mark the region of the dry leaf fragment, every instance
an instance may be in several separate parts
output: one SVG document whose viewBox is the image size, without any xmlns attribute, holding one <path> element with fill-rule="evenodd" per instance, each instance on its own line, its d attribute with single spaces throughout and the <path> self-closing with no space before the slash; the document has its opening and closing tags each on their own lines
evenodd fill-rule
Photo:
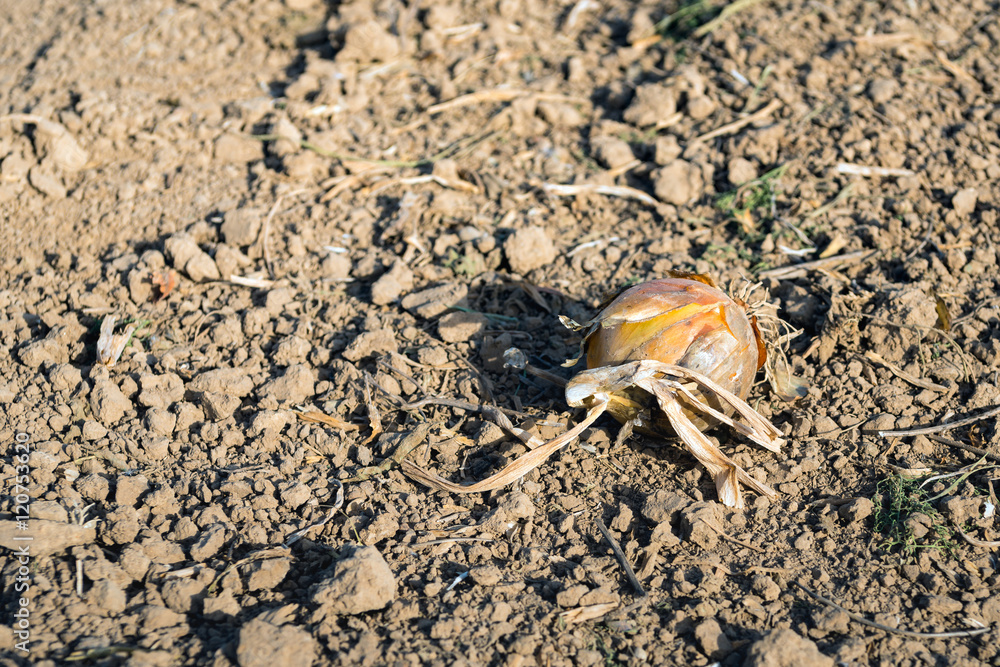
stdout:
<svg viewBox="0 0 1000 667">
<path fill-rule="evenodd" d="M 178 274 L 172 269 L 167 269 L 162 271 L 154 273 L 151 278 L 151 282 L 156 289 L 156 293 L 153 299 L 154 302 L 159 302 L 172 292 L 178 286 Z"/>
<path fill-rule="evenodd" d="M 551 309 L 542 295 L 538 287 L 526 281 L 516 281 L 515 284 L 519 287 L 537 304 L 547 313 L 552 313 Z"/>
<path fill-rule="evenodd" d="M 740 225 L 743 231 L 748 234 L 753 233 L 756 229 L 756 225 L 751 212 L 750 209 L 745 209 L 736 213 L 732 216 Z"/>
<path fill-rule="evenodd" d="M 355 424 L 342 420 L 340 418 L 314 410 L 308 411 L 293 411 L 301 421 L 308 423 L 318 423 L 335 428 L 343 430 L 359 430 L 359 426 Z"/>
<path fill-rule="evenodd" d="M 111 368 L 118 362 L 126 346 L 139 326 L 138 322 L 130 323 L 123 332 L 119 334 L 114 333 L 117 316 L 109 315 L 102 321 L 100 337 L 97 344 L 98 358 L 99 363 Z"/>
<path fill-rule="evenodd" d="M 951 316 L 946 303 L 942 297 L 935 293 L 934 295 L 936 306 L 936 310 L 938 318 L 937 324 L 937 328 L 947 332 L 951 330 Z"/>
<path fill-rule="evenodd" d="M 574 608 L 560 613 L 560 617 L 569 625 L 577 624 L 600 618 L 615 610 L 619 607 L 619 603 L 612 602 L 600 603 L 592 605 Z"/>
</svg>

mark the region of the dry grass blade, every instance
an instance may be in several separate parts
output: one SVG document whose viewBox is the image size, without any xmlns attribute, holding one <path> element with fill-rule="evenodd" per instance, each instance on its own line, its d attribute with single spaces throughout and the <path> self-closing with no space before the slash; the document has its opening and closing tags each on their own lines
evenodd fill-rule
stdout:
<svg viewBox="0 0 1000 667">
<path fill-rule="evenodd" d="M 483 415 L 495 423 L 502 429 L 520 439 L 528 448 L 532 450 L 544 445 L 544 441 L 525 430 L 520 428 L 513 424 L 509 418 L 497 409 L 485 407 L 482 411 Z"/>
<path fill-rule="evenodd" d="M 275 281 L 254 277 L 246 277 L 234 275 L 230 275 L 229 280 L 230 283 L 241 286 L 262 289 L 267 289 L 274 285 Z"/>
<path fill-rule="evenodd" d="M 867 177 L 904 177 L 916 175 L 914 171 L 902 168 L 888 168 L 873 166 L 860 165 L 849 163 L 839 163 L 836 168 L 837 172 L 841 174 L 856 175 Z"/>
<path fill-rule="evenodd" d="M 322 520 L 318 521 L 292 533 L 282 545 L 286 549 L 303 537 L 310 531 L 316 528 L 326 525 L 335 515 L 343 505 L 344 501 L 344 489 L 343 484 L 337 479 L 333 480 L 337 487 L 334 499 L 330 509 Z"/>
<path fill-rule="evenodd" d="M 514 281 L 513 284 L 519 287 L 537 304 L 547 313 L 551 314 L 552 310 L 542 295 L 539 289 L 533 284 L 526 281 Z"/>
<path fill-rule="evenodd" d="M 378 465 L 366 467 L 358 470 L 356 475 L 343 481 L 347 483 L 353 483 L 363 481 L 382 474 L 389 470 L 395 465 L 402 465 L 409 454 L 420 445 L 425 442 L 433 425 L 427 422 L 420 424 L 411 432 L 404 436 L 391 455 L 387 457 Z"/>
<path fill-rule="evenodd" d="M 814 592 L 800 583 L 793 580 L 792 583 L 797 586 L 810 597 L 845 613 L 853 620 L 864 625 L 887 632 L 918 639 L 952 638 L 957 637 L 972 637 L 990 632 L 992 627 L 986 627 L 969 630 L 962 630 L 946 632 L 924 633 L 911 631 L 895 628 L 871 621 L 864 617 L 849 610 L 829 599 Z"/>
<path fill-rule="evenodd" d="M 783 105 L 780 100 L 775 99 L 759 110 L 750 115 L 706 133 L 695 138 L 691 143 L 703 142 L 717 137 L 735 133 L 747 126 L 770 115 Z"/>
<path fill-rule="evenodd" d="M 565 433 L 519 457 L 493 476 L 479 482 L 465 485 L 453 483 L 436 474 L 407 461 L 402 461 L 401 468 L 405 474 L 432 489 L 454 493 L 475 493 L 496 490 L 512 483 L 543 463 L 557 451 L 574 440 L 604 412 L 609 399 L 605 398 L 590 408 L 584 420 Z"/>
<path fill-rule="evenodd" d="M 602 603 L 571 609 L 560 613 L 560 617 L 569 625 L 577 624 L 592 620 L 601 618 L 619 607 L 619 603 L 613 602 Z"/>
<path fill-rule="evenodd" d="M 427 108 L 427 113 L 433 115 L 456 108 L 487 102 L 508 102 L 518 98 L 531 95 L 541 100 L 574 103 L 579 104 L 589 104 L 588 99 L 555 94 L 545 93 L 522 89 L 492 89 L 463 95 Z"/>
<path fill-rule="evenodd" d="M 595 184 L 563 185 L 543 182 L 542 187 L 546 193 L 558 196 L 574 196 L 586 193 L 592 193 L 615 197 L 631 198 L 651 206 L 658 206 L 659 202 L 647 193 L 637 189 L 625 186 L 614 186 Z"/>
<path fill-rule="evenodd" d="M 608 543 L 634 589 L 640 596 L 645 597 L 647 594 L 635 573 L 626 555 L 617 541 L 604 524 L 600 517 L 595 517 L 595 523 L 604 538 Z"/>
<path fill-rule="evenodd" d="M 932 434 L 929 434 L 927 437 L 932 440 L 946 445 L 974 453 L 978 456 L 986 458 L 993 461 L 1000 462 L 1000 455 L 987 451 L 977 447 L 948 438 Z"/>
<path fill-rule="evenodd" d="M 936 58 L 943 68 L 959 80 L 974 84 L 979 82 L 973 76 L 948 58 L 942 51 L 936 49 L 935 54 Z"/>
<path fill-rule="evenodd" d="M 991 549 L 1000 547 L 1000 540 L 986 541 L 975 538 L 967 534 L 956 524 L 954 524 L 955 529 L 964 540 L 971 545 L 978 547 Z"/>
<path fill-rule="evenodd" d="M 895 375 L 900 378 L 909 383 L 922 388 L 940 392 L 947 391 L 947 387 L 917 377 L 897 367 L 886 360 L 876 352 L 870 350 L 865 353 L 865 358 L 886 368 Z"/>
<path fill-rule="evenodd" d="M 705 36 L 713 32 L 723 24 L 727 19 L 735 14 L 756 4 L 762 0 L 735 0 L 726 6 L 716 18 L 701 26 L 692 33 L 696 38 Z"/>
<path fill-rule="evenodd" d="M 430 174 L 422 176 L 397 179 L 395 182 L 404 185 L 412 185 L 433 182 L 444 187 L 473 194 L 479 194 L 479 188 L 474 184 L 458 179 L 446 179 L 433 174 Z"/>
<path fill-rule="evenodd" d="M 765 271 L 758 274 L 758 278 L 772 278 L 789 280 L 806 276 L 810 271 L 819 270 L 827 270 L 844 265 L 854 264 L 866 260 L 880 251 L 857 251 L 840 255 Z"/>
<path fill-rule="evenodd" d="M 371 388 L 374 383 L 367 371 L 364 376 L 363 393 L 364 400 L 368 411 L 370 424 L 372 432 L 363 444 L 366 445 L 372 441 L 383 431 L 380 414 L 379 410 L 373 399 Z"/>
<path fill-rule="evenodd" d="M 319 411 L 312 410 L 310 411 L 293 411 L 296 416 L 302 421 L 308 423 L 318 423 L 335 428 L 346 430 L 358 430 L 359 426 L 355 424 L 342 420 L 337 417 L 329 415 Z"/>
<path fill-rule="evenodd" d="M 862 428 L 861 433 L 866 434 L 876 434 L 883 437 L 894 437 L 924 435 L 934 434 L 950 430 L 975 423 L 995 416 L 1000 414 L 1000 405 L 983 413 L 963 418 L 956 421 L 944 423 L 932 426 L 895 430 L 884 430 L 876 431 Z"/>
</svg>

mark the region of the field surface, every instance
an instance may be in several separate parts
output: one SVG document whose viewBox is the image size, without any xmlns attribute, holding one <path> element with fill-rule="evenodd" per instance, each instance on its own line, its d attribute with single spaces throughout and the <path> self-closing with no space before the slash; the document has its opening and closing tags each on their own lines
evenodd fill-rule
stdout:
<svg viewBox="0 0 1000 667">
<path fill-rule="evenodd" d="M 500 665 L 1000 666 L 997 502 L 1000 380 L 1000 7 L 995 0 L 768 0 L 732 3 L 512 0 L 354 2 L 213 0 L 0 1 L 0 508 L 0 665 Z M 512 487 L 472 495 L 434 491 L 406 474 L 416 464 L 461 484 L 484 479 L 528 450 L 490 410 L 548 440 L 582 420 L 556 385 L 504 365 L 503 352 L 517 346 L 533 365 L 569 379 L 581 339 L 558 319 L 588 320 L 609 293 L 675 270 L 759 283 L 799 335 L 788 342 L 790 363 L 809 385 L 805 398 L 785 403 L 761 377 L 748 401 L 788 438 L 775 454 L 722 427 L 710 433 L 724 452 L 778 492 L 773 500 L 747 491 L 745 510 L 720 505 L 711 476 L 676 442 L 637 433 L 619 439 L 619 424 L 605 417 Z M 101 364 L 97 342 L 110 317 L 133 334 L 116 365 Z"/>
</svg>

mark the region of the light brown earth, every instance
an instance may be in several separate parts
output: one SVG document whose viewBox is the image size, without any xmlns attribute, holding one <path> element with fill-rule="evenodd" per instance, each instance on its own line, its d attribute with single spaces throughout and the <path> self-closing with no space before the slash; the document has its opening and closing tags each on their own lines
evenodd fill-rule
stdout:
<svg viewBox="0 0 1000 667">
<path fill-rule="evenodd" d="M 1000 403 L 998 208 L 1000 185 L 1000 7 L 992 0 L 760 1 L 695 34 L 719 8 L 654 28 L 679 7 L 669 2 L 433 1 L 324 4 L 315 1 L 9 0 L 0 7 L 0 380 L 4 546 L 32 535 L 28 592 L 14 593 L 18 559 L 2 551 L 1 664 L 186 665 L 833 665 L 999 665 L 1000 594 L 996 517 L 997 418 L 914 438 L 877 434 L 974 416 Z M 616 447 L 617 424 L 607 419 L 510 490 L 463 496 L 428 491 L 402 474 L 391 456 L 424 423 L 411 458 L 457 481 L 481 479 L 525 449 L 474 408 L 494 403 L 550 438 L 582 416 L 567 409 L 559 388 L 503 367 L 500 354 L 515 344 L 537 365 L 567 377 L 580 340 L 556 316 L 588 319 L 607 292 L 672 269 L 762 280 L 800 336 L 791 343 L 793 363 L 812 383 L 807 399 L 786 405 L 761 383 L 750 402 L 789 436 L 778 456 L 718 429 L 722 448 L 781 492 L 776 501 L 752 496 L 741 512 L 719 506 L 710 476 L 674 443 L 636 435 Z M 113 369 L 97 364 L 99 324 L 109 314 L 144 325 Z M 916 638 L 865 626 L 807 594 L 797 583 L 876 623 L 921 633 L 992 627 L 978 637 Z M 28 531 L 14 523 L 19 437 L 31 442 Z M 963 475 L 931 480 L 892 522 L 885 507 L 902 472 L 923 478 L 964 470 Z M 595 524 L 603 519 L 649 594 L 640 600 Z M 20 594 L 30 602 L 30 654 L 19 651 L 13 629 Z M 769 270 L 853 252 L 855 260 L 776 278 Z M 346 500 L 329 521 L 283 549 L 290 535 L 324 518 L 334 502 L 340 479 Z M 384 431 L 374 439 L 364 390 L 369 375 Z M 161 300 L 153 279 L 171 268 L 180 284 Z M 841 174 L 839 163 L 894 170 L 890 176 Z M 304 421 L 294 411 L 320 411 L 347 423 L 330 426 Z"/>
</svg>

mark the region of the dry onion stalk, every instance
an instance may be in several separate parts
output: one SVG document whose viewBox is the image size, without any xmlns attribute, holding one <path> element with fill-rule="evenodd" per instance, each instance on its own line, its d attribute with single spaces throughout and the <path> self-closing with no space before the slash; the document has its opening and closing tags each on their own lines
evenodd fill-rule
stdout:
<svg viewBox="0 0 1000 667">
<path fill-rule="evenodd" d="M 454 492 L 490 491 L 514 482 L 571 441 L 605 412 L 642 432 L 676 436 L 713 476 L 720 500 L 730 507 L 744 507 L 741 483 L 766 496 L 776 495 L 764 482 L 754 479 L 701 432 L 722 423 L 775 453 L 784 442 L 778 429 L 745 402 L 758 370 L 763 368 L 776 394 L 787 401 L 805 394 L 804 384 L 790 373 L 783 352 L 784 342 L 796 333 L 778 318 L 764 296 L 755 298 L 752 284 L 735 291 L 732 299 L 705 277 L 681 273 L 670 278 L 651 281 L 623 291 L 592 320 L 582 325 L 564 319 L 564 323 L 585 333 L 583 343 L 588 369 L 577 374 L 566 385 L 567 404 L 588 409 L 586 417 L 571 430 L 523 455 L 491 477 L 475 484 L 457 485 L 412 464 L 404 466 L 407 473 L 432 488 Z"/>
</svg>

